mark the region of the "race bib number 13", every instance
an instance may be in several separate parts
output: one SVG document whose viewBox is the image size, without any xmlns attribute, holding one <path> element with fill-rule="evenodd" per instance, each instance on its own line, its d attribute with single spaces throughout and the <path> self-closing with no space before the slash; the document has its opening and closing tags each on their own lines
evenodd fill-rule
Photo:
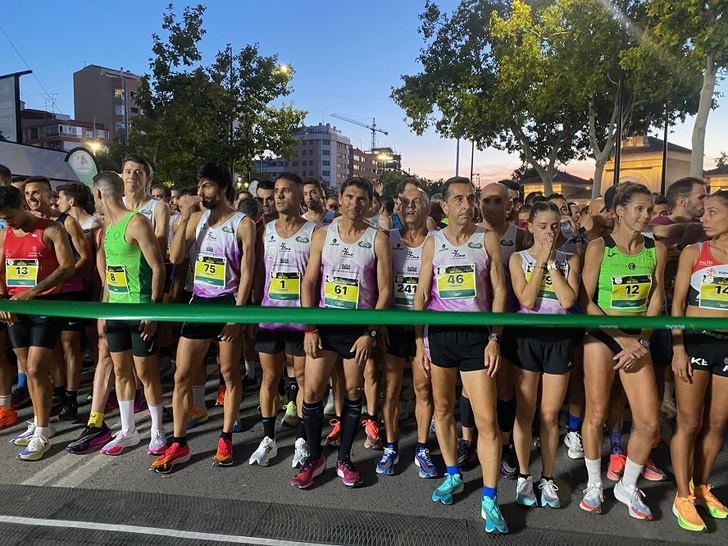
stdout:
<svg viewBox="0 0 728 546">
<path fill-rule="evenodd" d="M 39 267 L 37 259 L 6 259 L 6 283 L 8 287 L 33 287 L 37 285 L 37 279 Z"/>
</svg>

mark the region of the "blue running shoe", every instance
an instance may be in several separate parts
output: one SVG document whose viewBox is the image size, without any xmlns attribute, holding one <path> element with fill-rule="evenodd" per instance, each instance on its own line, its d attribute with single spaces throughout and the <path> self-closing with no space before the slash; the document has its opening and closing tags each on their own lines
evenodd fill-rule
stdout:
<svg viewBox="0 0 728 546">
<path fill-rule="evenodd" d="M 444 479 L 443 483 L 432 493 L 432 500 L 435 502 L 440 502 L 446 505 L 451 505 L 453 502 L 453 498 L 455 494 L 463 493 L 464 487 L 464 483 L 461 476 L 455 475 L 447 474 Z"/>
<path fill-rule="evenodd" d="M 495 499 L 488 497 L 483 497 L 481 508 L 481 516 L 485 521 L 485 531 L 489 533 L 496 533 L 505 534 L 509 532 L 509 530 L 506 522 Z"/>
<path fill-rule="evenodd" d="M 393 447 L 385 447 L 383 455 L 376 465 L 376 472 L 379 474 L 394 475 L 395 471 L 394 467 L 399 461 L 399 454 Z"/>
<path fill-rule="evenodd" d="M 415 464 L 419 469 L 419 476 L 426 479 L 437 478 L 437 471 L 435 466 L 430 457 L 429 449 L 425 448 L 416 449 L 415 458 Z"/>
</svg>

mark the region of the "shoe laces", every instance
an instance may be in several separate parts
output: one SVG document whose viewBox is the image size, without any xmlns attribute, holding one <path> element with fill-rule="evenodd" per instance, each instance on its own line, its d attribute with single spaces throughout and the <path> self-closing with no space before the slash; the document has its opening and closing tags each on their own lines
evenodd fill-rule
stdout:
<svg viewBox="0 0 728 546">
<path fill-rule="evenodd" d="M 164 435 L 162 431 L 157 430 L 153 430 L 151 434 L 151 440 L 153 443 L 158 442 L 162 442 L 164 438 Z"/>
<path fill-rule="evenodd" d="M 379 429 L 378 425 L 375 421 L 370 419 L 365 419 L 363 423 L 367 435 L 375 439 L 379 437 Z"/>
<path fill-rule="evenodd" d="M 581 435 L 577 432 L 573 432 L 571 437 L 572 449 L 583 450 L 583 443 Z"/>
<path fill-rule="evenodd" d="M 28 451 L 36 451 L 43 448 L 48 444 L 48 440 L 44 437 L 35 435 L 30 439 L 28 446 Z"/>
<path fill-rule="evenodd" d="M 550 494 L 555 495 L 559 489 L 557 485 L 555 484 L 553 480 L 541 480 L 538 485 L 538 489 L 545 492 Z"/>
<path fill-rule="evenodd" d="M 585 490 L 583 490 L 585 497 L 594 496 L 598 495 L 600 501 L 604 501 L 603 492 L 603 488 L 602 484 L 588 484 Z"/>
</svg>

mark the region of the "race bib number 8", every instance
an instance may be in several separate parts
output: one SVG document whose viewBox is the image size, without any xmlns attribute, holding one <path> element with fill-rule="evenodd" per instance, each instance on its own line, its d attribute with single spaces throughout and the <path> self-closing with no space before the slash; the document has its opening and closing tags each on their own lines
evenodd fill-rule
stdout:
<svg viewBox="0 0 728 546">
<path fill-rule="evenodd" d="M 37 279 L 39 267 L 37 259 L 6 259 L 6 285 L 9 287 L 33 287 L 37 285 Z"/>
<path fill-rule="evenodd" d="M 612 276 L 611 308 L 616 309 L 643 310 L 647 309 L 647 302 L 650 292 L 652 284 L 652 275 L 635 275 L 631 276 Z"/>
<path fill-rule="evenodd" d="M 359 287 L 359 280 L 342 277 L 327 275 L 325 279 L 324 292 L 324 303 L 326 307 L 341 309 L 355 309 L 358 307 Z"/>
<path fill-rule="evenodd" d="M 412 277 L 397 275 L 395 279 L 394 287 L 395 291 L 394 297 L 395 305 L 401 307 L 410 309 L 413 308 L 414 298 L 418 283 L 418 277 Z"/>
<path fill-rule="evenodd" d="M 129 293 L 128 281 L 125 267 L 120 265 L 117 266 L 113 265 L 107 265 L 106 270 L 106 277 L 107 291 L 115 293 Z"/>
<path fill-rule="evenodd" d="M 300 299 L 300 283 L 301 277 L 299 272 L 274 272 L 270 273 L 270 280 L 268 292 L 269 298 L 276 301 L 294 301 Z"/>
<path fill-rule="evenodd" d="M 456 299 L 473 298 L 476 296 L 475 269 L 475 265 L 464 265 L 462 266 L 438 266 L 436 269 L 436 280 L 438 293 L 441 299 Z"/>
<path fill-rule="evenodd" d="M 198 255 L 195 265 L 194 274 L 194 284 L 218 287 L 224 287 L 226 283 L 226 272 L 227 270 L 225 257 L 221 257 Z"/>
<path fill-rule="evenodd" d="M 699 308 L 715 310 L 728 310 L 728 277 L 717 277 L 705 276 L 700 286 Z"/>
</svg>

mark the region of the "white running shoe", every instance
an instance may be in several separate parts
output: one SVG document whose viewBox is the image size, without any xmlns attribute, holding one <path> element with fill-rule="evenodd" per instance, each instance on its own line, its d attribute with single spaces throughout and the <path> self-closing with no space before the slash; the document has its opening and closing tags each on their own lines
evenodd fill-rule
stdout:
<svg viewBox="0 0 728 546">
<path fill-rule="evenodd" d="M 584 454 L 583 445 L 581 435 L 576 431 L 571 431 L 573 432 L 568 432 L 564 438 L 564 443 L 568 448 L 568 454 L 569 458 L 574 459 L 584 459 Z"/>
<path fill-rule="evenodd" d="M 597 513 L 601 513 L 601 506 L 604 499 L 603 494 L 603 486 L 601 482 L 594 484 L 588 484 L 586 489 L 584 491 L 584 496 L 580 504 L 580 508 L 588 512 Z"/>
<path fill-rule="evenodd" d="M 541 478 L 539 482 L 538 487 L 541 493 L 541 506 L 555 508 L 560 508 L 560 500 L 558 496 L 558 491 L 559 489 L 552 480 L 546 480 Z"/>
<path fill-rule="evenodd" d="M 645 495 L 639 488 L 625 486 L 621 479 L 615 486 L 613 491 L 616 499 L 624 504 L 628 506 L 630 516 L 636 519 L 645 520 L 651 520 L 653 516 L 648 506 L 644 503 L 643 499 Z"/>
<path fill-rule="evenodd" d="M 164 454 L 166 450 L 167 446 L 167 439 L 164 430 L 151 430 L 151 437 L 147 452 L 150 455 L 159 456 Z"/>
<path fill-rule="evenodd" d="M 668 419 L 672 419 L 676 417 L 677 412 L 676 403 L 674 399 L 665 397 L 662 402 L 661 407 L 661 411 Z"/>
<path fill-rule="evenodd" d="M 138 445 L 141 440 L 139 432 L 135 430 L 130 433 L 125 433 L 122 431 L 117 432 L 113 439 L 106 444 L 99 452 L 106 455 L 116 456 L 121 455 L 124 449 Z"/>
<path fill-rule="evenodd" d="M 257 449 L 249 458 L 249 465 L 256 463 L 260 466 L 268 466 L 270 460 L 277 456 L 278 450 L 276 442 L 270 438 L 266 436 L 260 443 Z"/>
<path fill-rule="evenodd" d="M 46 452 L 50 449 L 51 445 L 47 437 L 37 435 L 33 435 L 30 439 L 24 450 L 19 454 L 19 458 L 26 461 L 36 461 L 41 459 Z"/>
<path fill-rule="evenodd" d="M 531 475 L 526 478 L 519 476 L 517 481 L 516 490 L 516 502 L 524 506 L 537 506 L 538 502 L 535 494 L 533 481 Z"/>
<path fill-rule="evenodd" d="M 295 443 L 295 448 L 294 455 L 292 461 L 292 468 L 303 467 L 304 463 L 308 458 L 310 454 L 306 440 L 302 438 L 298 438 Z"/>
<path fill-rule="evenodd" d="M 17 446 L 27 446 L 34 435 L 36 428 L 36 424 L 32 421 L 27 421 L 28 426 L 26 430 L 20 434 L 12 438 L 10 442 Z M 50 438 L 55 435 L 56 431 L 52 424 L 49 423 L 47 428 L 48 434 L 47 432 L 46 438 Z"/>
<path fill-rule="evenodd" d="M 333 389 L 330 389 L 329 392 L 327 402 L 324 408 L 324 415 L 329 416 L 335 416 L 335 409 L 334 396 Z"/>
</svg>

